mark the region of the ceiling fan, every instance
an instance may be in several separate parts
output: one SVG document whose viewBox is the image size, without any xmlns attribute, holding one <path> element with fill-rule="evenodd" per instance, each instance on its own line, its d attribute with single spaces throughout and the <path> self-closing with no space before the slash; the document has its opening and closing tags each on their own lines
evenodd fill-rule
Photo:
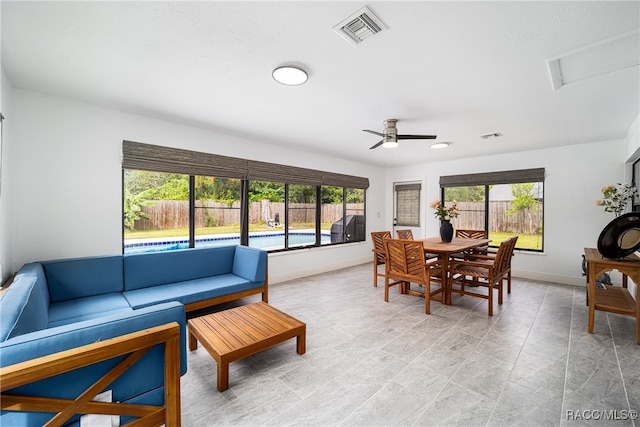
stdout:
<svg viewBox="0 0 640 427">
<path fill-rule="evenodd" d="M 419 139 L 435 139 L 437 135 L 403 135 L 397 134 L 396 122 L 399 120 L 395 119 L 388 119 L 383 122 L 385 127 L 382 133 L 365 129 L 363 131 L 377 135 L 382 137 L 383 139 L 369 149 L 375 149 L 381 145 L 386 148 L 393 148 L 398 146 L 398 140 Z"/>
</svg>

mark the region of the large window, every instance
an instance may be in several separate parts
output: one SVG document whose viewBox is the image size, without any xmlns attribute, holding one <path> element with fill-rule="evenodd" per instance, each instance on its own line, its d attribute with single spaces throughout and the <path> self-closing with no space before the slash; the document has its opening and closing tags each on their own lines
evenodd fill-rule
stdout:
<svg viewBox="0 0 640 427">
<path fill-rule="evenodd" d="M 124 141 L 123 149 L 123 253 L 235 244 L 241 244 L 275 251 L 365 240 L 365 190 L 369 180 L 350 176 L 193 152 Z M 190 173 L 191 170 L 207 174 Z"/>
<path fill-rule="evenodd" d="M 123 207 L 125 252 L 142 251 L 146 249 L 153 250 L 162 250 L 184 248 L 189 247 L 189 175 L 137 170 L 125 170 L 123 174 L 123 186 L 124 192 Z"/>
<path fill-rule="evenodd" d="M 515 235 L 519 236 L 516 248 L 522 250 L 543 251 L 544 168 L 501 172 L 448 176 L 441 177 L 440 181 L 445 205 L 457 201 L 460 216 L 452 220 L 453 228 L 481 230 L 488 230 L 491 246 L 498 246 L 503 241 Z"/>
<path fill-rule="evenodd" d="M 194 176 L 194 217 L 193 221 L 195 239 L 194 243 L 195 247 L 211 246 L 215 242 L 222 241 L 239 243 L 241 216 L 241 179 L 221 178 L 206 176 Z"/>
</svg>

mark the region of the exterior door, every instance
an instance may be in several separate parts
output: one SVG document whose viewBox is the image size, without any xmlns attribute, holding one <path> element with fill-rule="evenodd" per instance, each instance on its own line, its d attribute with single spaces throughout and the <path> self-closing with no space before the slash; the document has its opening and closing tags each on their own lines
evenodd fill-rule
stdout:
<svg viewBox="0 0 640 427">
<path fill-rule="evenodd" d="M 413 234 L 414 238 L 422 238 L 421 217 L 420 207 L 421 207 L 421 182 L 399 182 L 394 184 L 393 205 L 394 203 L 393 230 L 393 237 L 396 238 L 396 230 L 403 229 L 411 229 Z"/>
</svg>

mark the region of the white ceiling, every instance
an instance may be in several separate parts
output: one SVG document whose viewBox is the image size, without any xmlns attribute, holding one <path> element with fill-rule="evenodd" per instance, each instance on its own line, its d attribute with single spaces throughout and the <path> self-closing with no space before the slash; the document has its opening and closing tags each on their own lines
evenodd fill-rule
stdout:
<svg viewBox="0 0 640 427">
<path fill-rule="evenodd" d="M 215 1 L 193 2 L 11 2 L 2 0 L 2 67 L 13 86 L 57 95 L 249 137 L 276 144 L 384 166 L 395 166 L 624 138 L 640 110 L 639 66 L 572 83 L 553 92 L 546 60 L 640 28 L 640 5 L 639 1 L 473 2 L 395 1 L 381 2 Z M 364 6 L 368 6 L 389 28 L 354 48 L 331 29 Z M 448 149 L 429 149 L 430 140 L 402 141 L 397 149 L 368 149 L 381 139 L 361 129 L 383 130 L 383 119 L 398 118 L 399 134 L 437 134 L 437 141 L 452 142 Z M 283 64 L 299 64 L 311 75 L 306 85 L 291 87 L 278 84 L 271 77 L 272 69 Z M 501 132 L 502 138 L 483 140 L 482 134 Z"/>
</svg>

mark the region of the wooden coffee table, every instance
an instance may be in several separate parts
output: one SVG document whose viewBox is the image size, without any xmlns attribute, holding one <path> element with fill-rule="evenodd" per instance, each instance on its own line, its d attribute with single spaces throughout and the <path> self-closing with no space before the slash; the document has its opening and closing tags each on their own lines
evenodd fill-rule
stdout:
<svg viewBox="0 0 640 427">
<path fill-rule="evenodd" d="M 198 340 L 217 362 L 217 387 L 220 392 L 229 388 L 229 363 L 236 361 L 276 345 L 297 336 L 297 354 L 304 354 L 306 350 L 306 324 L 286 314 L 264 302 L 253 303 L 188 320 L 189 344 L 189 351 L 197 350 Z"/>
</svg>

